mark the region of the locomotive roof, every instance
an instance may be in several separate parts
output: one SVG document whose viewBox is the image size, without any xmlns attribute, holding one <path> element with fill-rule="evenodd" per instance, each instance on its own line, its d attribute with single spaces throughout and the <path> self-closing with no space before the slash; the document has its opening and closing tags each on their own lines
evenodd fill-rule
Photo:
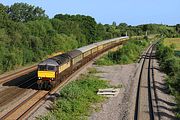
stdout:
<svg viewBox="0 0 180 120">
<path fill-rule="evenodd" d="M 67 63 L 69 60 L 70 62 L 70 60 L 69 56 L 65 54 L 60 54 L 62 55 L 58 55 L 51 58 L 45 60 L 38 64 L 41 65 L 45 65 L 58 66 L 61 64 Z"/>
<path fill-rule="evenodd" d="M 47 59 L 38 64 L 39 65 L 44 65 L 57 66 L 59 65 L 56 61 L 50 58 L 48 59 Z"/>
<path fill-rule="evenodd" d="M 83 53 L 79 50 L 75 49 L 75 50 L 65 53 L 67 55 L 72 58 L 74 58 Z"/>
<path fill-rule="evenodd" d="M 96 47 L 98 46 L 94 44 L 89 44 L 91 45 L 81 47 L 81 48 L 76 49 L 80 51 L 83 53 L 87 51 Z"/>
</svg>

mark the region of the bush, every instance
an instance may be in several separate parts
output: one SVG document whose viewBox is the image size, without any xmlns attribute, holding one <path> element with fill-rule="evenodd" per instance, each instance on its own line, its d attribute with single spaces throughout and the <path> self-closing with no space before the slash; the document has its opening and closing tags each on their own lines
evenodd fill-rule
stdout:
<svg viewBox="0 0 180 120">
<path fill-rule="evenodd" d="M 162 59 L 160 66 L 161 66 L 161 69 L 163 69 L 165 73 L 171 76 L 173 76 L 177 70 L 178 63 L 177 65 L 176 61 L 177 62 L 175 57 L 164 57 L 166 58 Z"/>
<path fill-rule="evenodd" d="M 175 56 L 175 53 L 173 48 L 174 48 L 173 46 L 169 47 L 163 45 L 163 41 L 162 41 L 157 44 L 157 46 L 156 55 L 160 62 L 160 66 L 161 70 L 165 72 L 168 75 L 166 79 L 166 83 L 169 89 L 169 90 L 175 97 L 177 105 L 176 107 L 177 113 L 177 118 L 180 118 L 180 58 Z"/>
<path fill-rule="evenodd" d="M 128 64 L 133 62 L 137 60 L 141 53 L 144 49 L 149 43 L 149 41 L 147 40 L 136 40 L 132 39 L 126 43 L 122 48 L 114 52 L 110 52 L 106 55 L 97 60 L 96 63 L 98 65 L 105 65 L 122 64 Z"/>
<path fill-rule="evenodd" d="M 80 79 L 72 82 L 63 88 L 61 92 L 60 93 L 60 97 L 55 103 L 53 110 L 44 117 L 39 118 L 44 120 L 49 119 L 68 120 L 87 119 L 87 117 L 92 109 L 91 108 L 92 103 L 96 103 L 100 102 L 105 99 L 101 96 L 98 96 L 96 93 L 98 89 L 108 87 L 107 81 L 101 80 L 99 78 L 92 75 L 95 71 L 96 70 L 92 70 L 89 74 L 90 75 L 82 75 Z"/>
</svg>

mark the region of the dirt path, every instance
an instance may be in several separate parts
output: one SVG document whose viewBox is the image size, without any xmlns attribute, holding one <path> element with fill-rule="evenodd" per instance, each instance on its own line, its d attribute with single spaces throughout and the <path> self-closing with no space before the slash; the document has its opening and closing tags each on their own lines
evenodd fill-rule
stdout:
<svg viewBox="0 0 180 120">
<path fill-rule="evenodd" d="M 98 73 L 97 75 L 106 80 L 109 80 L 111 85 L 118 85 L 118 86 L 122 85 L 121 89 L 120 87 L 120 92 L 117 97 L 110 98 L 105 101 L 101 106 L 102 106 L 100 111 L 98 112 L 93 113 L 89 118 L 91 120 L 113 120 L 128 119 L 129 109 L 129 98 L 132 78 L 136 70 L 136 68 L 137 64 L 131 64 L 127 65 L 120 65 L 108 66 L 96 67 L 98 71 L 102 71 L 104 73 Z"/>
</svg>

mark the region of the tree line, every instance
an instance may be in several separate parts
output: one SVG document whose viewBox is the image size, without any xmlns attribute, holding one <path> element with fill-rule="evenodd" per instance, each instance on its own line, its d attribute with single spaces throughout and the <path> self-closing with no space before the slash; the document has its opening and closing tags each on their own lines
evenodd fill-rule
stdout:
<svg viewBox="0 0 180 120">
<path fill-rule="evenodd" d="M 146 31 L 149 34 L 162 34 L 169 37 L 174 37 L 179 35 L 180 29 L 179 25 L 174 26 L 170 26 L 157 24 L 150 24 L 134 26 L 129 25 L 125 23 L 121 23 L 117 25 L 114 21 L 111 25 L 105 24 L 97 23 L 94 18 L 90 16 L 80 15 L 56 14 L 51 20 L 42 8 L 27 4 L 28 3 L 15 3 L 9 7 L 0 3 L 0 73 L 22 66 L 36 62 L 38 62 L 43 59 L 48 55 L 60 51 L 68 51 L 88 44 L 106 39 L 122 36 L 126 35 L 126 31 L 129 36 L 134 36 L 145 35 Z"/>
</svg>

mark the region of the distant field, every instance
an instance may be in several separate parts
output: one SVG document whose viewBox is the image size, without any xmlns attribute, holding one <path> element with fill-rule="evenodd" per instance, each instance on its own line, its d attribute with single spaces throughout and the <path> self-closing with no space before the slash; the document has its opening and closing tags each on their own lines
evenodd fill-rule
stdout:
<svg viewBox="0 0 180 120">
<path fill-rule="evenodd" d="M 167 38 L 164 40 L 164 44 L 168 46 L 172 45 L 170 44 L 175 44 L 176 49 L 175 47 L 176 52 L 177 51 L 180 51 L 180 38 Z"/>
</svg>

